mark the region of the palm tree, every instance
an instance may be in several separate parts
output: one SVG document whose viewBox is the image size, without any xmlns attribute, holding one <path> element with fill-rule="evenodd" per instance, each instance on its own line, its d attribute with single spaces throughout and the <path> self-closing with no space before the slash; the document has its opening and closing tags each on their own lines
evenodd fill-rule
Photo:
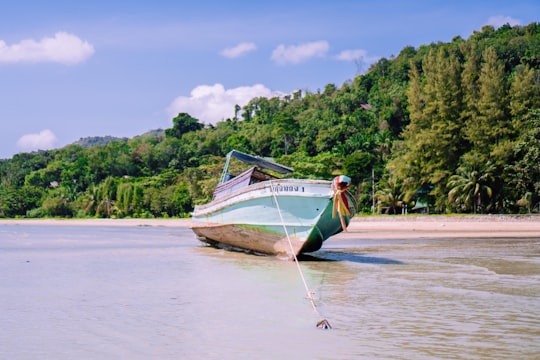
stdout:
<svg viewBox="0 0 540 360">
<path fill-rule="evenodd" d="M 463 206 L 466 211 L 472 206 L 474 214 L 476 214 L 479 207 L 481 207 L 484 201 L 491 198 L 493 191 L 490 185 L 493 181 L 493 176 L 492 174 L 495 168 L 490 162 L 488 162 L 484 171 L 473 170 L 463 171 L 459 174 L 454 175 L 450 177 L 447 186 L 450 190 L 448 194 L 448 201 Z"/>
<path fill-rule="evenodd" d="M 377 132 L 374 137 L 375 143 L 377 147 L 377 149 L 381 156 L 384 160 L 388 158 L 390 154 L 392 142 L 391 133 L 388 129 L 383 131 Z"/>
<path fill-rule="evenodd" d="M 403 194 L 401 191 L 401 185 L 397 177 L 393 176 L 388 176 L 380 180 L 378 184 L 378 189 L 375 194 L 375 198 L 377 199 L 379 206 L 387 209 L 386 213 L 396 214 L 402 206 L 403 202 L 402 200 Z"/>
</svg>

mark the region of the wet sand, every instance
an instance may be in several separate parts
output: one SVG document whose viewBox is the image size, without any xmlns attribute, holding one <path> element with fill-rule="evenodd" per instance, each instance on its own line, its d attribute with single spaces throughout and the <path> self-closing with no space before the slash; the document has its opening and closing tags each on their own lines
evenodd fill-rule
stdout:
<svg viewBox="0 0 540 360">
<path fill-rule="evenodd" d="M 498 215 L 454 216 L 424 215 L 415 216 L 411 215 L 395 215 L 393 216 L 363 216 L 355 217 L 349 226 L 347 232 L 337 235 L 342 238 L 367 239 L 420 238 L 482 238 L 486 237 L 497 238 L 513 237 L 517 238 L 540 237 L 540 215 Z M 190 228 L 193 220 L 187 219 L 0 219 L 0 225 L 5 224 L 56 226 L 148 226 L 181 227 Z"/>
<path fill-rule="evenodd" d="M 0 359 L 219 359 L 283 359 L 287 358 L 340 359 L 536 359 L 540 353 L 538 338 L 540 326 L 540 217 L 365 216 L 354 219 L 348 231 L 328 240 L 321 250 L 301 263 L 305 279 L 317 302 L 317 313 L 309 303 L 295 263 L 212 248 L 197 243 L 187 220 L 172 219 L 162 220 L 0 220 L 0 309 Z M 324 332 L 314 325 L 323 318 L 328 320 L 334 329 Z"/>
</svg>

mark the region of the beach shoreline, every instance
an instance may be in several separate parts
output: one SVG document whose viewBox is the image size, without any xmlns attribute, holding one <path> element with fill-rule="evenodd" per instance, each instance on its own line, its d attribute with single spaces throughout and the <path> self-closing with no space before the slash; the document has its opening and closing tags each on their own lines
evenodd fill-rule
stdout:
<svg viewBox="0 0 540 360">
<path fill-rule="evenodd" d="M 360 239 L 428 237 L 438 238 L 469 237 L 492 237 L 496 238 L 515 237 L 540 238 L 540 215 L 479 215 L 457 216 L 427 215 L 387 215 L 383 216 L 358 216 L 353 219 L 348 227 L 347 232 L 337 235 L 342 238 L 351 238 Z M 64 226 L 153 226 L 191 228 L 193 224 L 192 219 L 141 219 L 131 218 L 129 219 L 0 219 L 0 225 Z"/>
<path fill-rule="evenodd" d="M 540 238 L 540 216 L 536 215 L 452 215 L 448 216 L 442 215 L 395 215 L 391 216 L 377 216 L 355 217 L 346 233 L 338 235 L 343 238 L 368 239 L 425 238 Z"/>
</svg>

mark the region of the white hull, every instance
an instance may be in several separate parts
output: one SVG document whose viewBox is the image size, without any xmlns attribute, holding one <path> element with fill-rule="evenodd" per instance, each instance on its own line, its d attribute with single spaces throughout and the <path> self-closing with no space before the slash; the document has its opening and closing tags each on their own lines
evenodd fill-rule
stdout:
<svg viewBox="0 0 540 360">
<path fill-rule="evenodd" d="M 262 182 L 254 184 L 204 205 L 195 207 L 193 218 L 197 223 L 193 226 L 193 230 L 201 240 L 210 243 L 218 243 L 262 253 L 288 257 L 303 252 L 317 251 L 328 237 L 342 230 L 342 225 L 339 219 L 331 216 L 333 200 L 331 181 L 282 179 Z"/>
</svg>

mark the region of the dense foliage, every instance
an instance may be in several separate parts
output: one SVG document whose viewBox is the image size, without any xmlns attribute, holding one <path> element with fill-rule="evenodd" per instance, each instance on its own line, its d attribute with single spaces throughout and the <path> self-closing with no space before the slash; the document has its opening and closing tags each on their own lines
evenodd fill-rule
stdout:
<svg viewBox="0 0 540 360">
<path fill-rule="evenodd" d="M 382 58 L 365 73 L 338 87 L 332 84 L 317 92 L 299 91 L 282 98 L 254 98 L 244 107 L 235 106 L 235 117 L 210 125 L 204 125 L 188 114 L 181 113 L 173 119 L 172 128 L 145 134 L 131 139 L 91 138 L 56 150 L 17 154 L 10 159 L 0 160 L 0 217 L 158 217 L 187 216 L 195 204 L 208 201 L 221 171 L 224 155 L 232 149 L 273 157 L 280 162 L 295 168 L 295 177 L 328 178 L 340 173 L 349 174 L 361 211 L 370 212 L 374 203 L 379 212 L 395 213 L 419 203 L 429 204 L 431 212 L 478 212 L 514 213 L 538 211 L 540 199 L 540 25 L 533 23 L 526 26 L 503 26 L 497 29 L 487 26 L 467 39 L 456 37 L 449 43 L 435 43 L 417 48 L 405 47 L 396 58 Z"/>
</svg>

